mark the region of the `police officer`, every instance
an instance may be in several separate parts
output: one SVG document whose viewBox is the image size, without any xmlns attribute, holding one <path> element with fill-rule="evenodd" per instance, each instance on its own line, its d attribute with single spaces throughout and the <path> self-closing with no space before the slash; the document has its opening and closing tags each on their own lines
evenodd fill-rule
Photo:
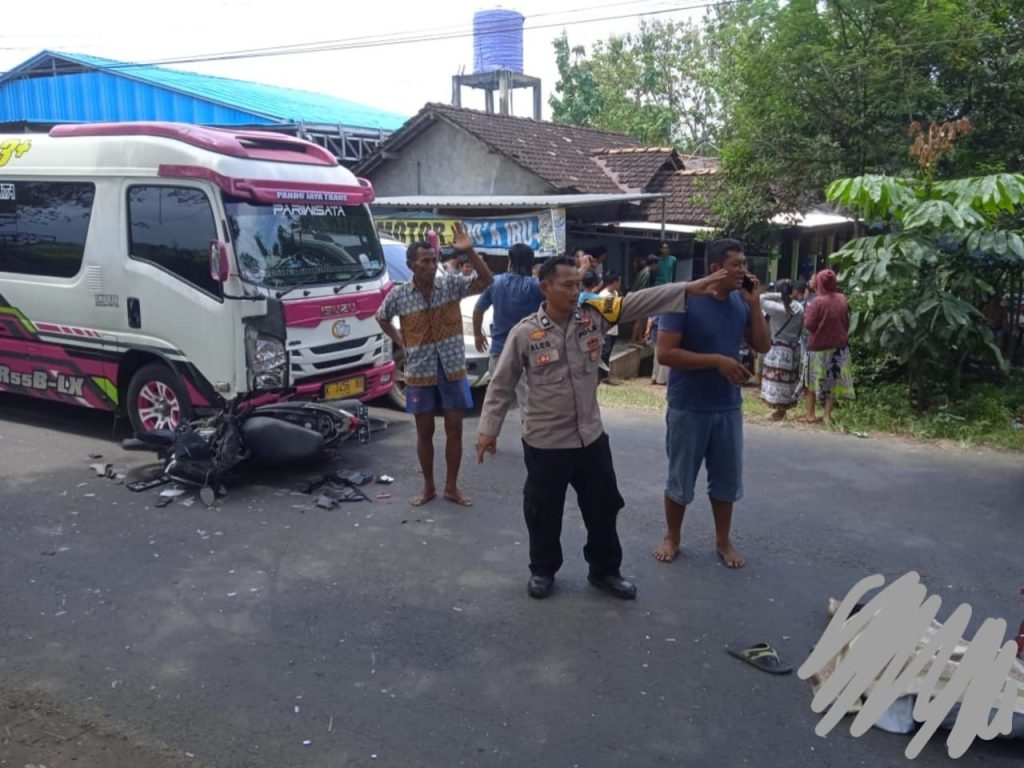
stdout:
<svg viewBox="0 0 1024 768">
<path fill-rule="evenodd" d="M 512 329 L 491 379 L 481 415 L 476 449 L 479 463 L 487 453 L 495 454 L 497 438 L 520 376 L 527 375 L 529 390 L 523 417 L 523 446 L 527 475 L 524 491 L 524 512 L 530 539 L 530 577 L 527 594 L 542 599 L 552 592 L 555 574 L 562 564 L 560 536 L 567 485 L 574 487 L 588 534 L 584 555 L 589 565 L 589 583 L 621 599 L 634 599 L 637 587 L 619 574 L 622 555 L 615 520 L 624 503 L 617 486 L 608 436 L 604 433 L 597 401 L 598 368 L 605 335 L 614 324 L 658 314 L 685 312 L 686 295 L 708 295 L 723 278 L 719 272 L 695 282 L 672 284 L 630 294 L 623 298 L 594 298 L 579 304 L 581 278 L 572 257 L 550 257 L 539 270 L 540 288 L 546 302 Z"/>
</svg>

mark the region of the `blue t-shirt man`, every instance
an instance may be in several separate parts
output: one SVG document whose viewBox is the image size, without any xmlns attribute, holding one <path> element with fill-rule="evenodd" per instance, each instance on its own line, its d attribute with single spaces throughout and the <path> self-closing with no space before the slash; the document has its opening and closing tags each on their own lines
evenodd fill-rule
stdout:
<svg viewBox="0 0 1024 768">
<path fill-rule="evenodd" d="M 496 276 L 493 283 L 479 296 L 475 306 L 476 311 L 482 313 L 493 306 L 494 310 L 491 328 L 491 357 L 499 357 L 511 329 L 525 317 L 537 311 L 544 300 L 537 278 L 530 275 L 515 274 L 510 272 Z"/>
<path fill-rule="evenodd" d="M 750 325 L 751 315 L 749 307 L 739 291 L 732 291 L 723 302 L 709 296 L 696 296 L 688 299 L 687 313 L 661 316 L 658 332 L 682 334 L 682 348 L 696 353 L 722 355 L 739 360 L 739 348 Z M 670 369 L 667 396 L 669 407 L 677 410 L 709 412 L 735 410 L 741 407 L 740 388 L 714 369 L 682 370 Z"/>
<path fill-rule="evenodd" d="M 697 476 L 703 465 L 707 471 L 707 490 L 715 522 L 715 547 L 727 567 L 740 568 L 747 562 L 731 545 L 732 506 L 743 497 L 742 469 L 743 435 L 740 383 L 751 375 L 739 362 L 739 348 L 747 334 L 754 349 L 763 354 L 771 348 L 770 333 L 760 307 L 760 282 L 747 271 L 747 261 L 741 242 L 723 238 L 708 244 L 706 253 L 709 266 L 723 274 L 723 281 L 713 295 L 688 297 L 686 314 L 662 315 L 659 329 L 658 356 L 671 363 L 667 394 L 666 435 L 668 470 L 665 491 L 666 534 L 654 557 L 668 563 L 678 554 L 684 512 L 694 498 Z"/>
</svg>

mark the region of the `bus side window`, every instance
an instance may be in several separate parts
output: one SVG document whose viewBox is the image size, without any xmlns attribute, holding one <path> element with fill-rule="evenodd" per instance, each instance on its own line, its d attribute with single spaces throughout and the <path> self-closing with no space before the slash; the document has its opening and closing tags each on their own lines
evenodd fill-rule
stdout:
<svg viewBox="0 0 1024 768">
<path fill-rule="evenodd" d="M 71 278 L 78 274 L 83 260 L 95 189 L 93 183 L 77 182 L 39 182 L 16 181 L 0 184 L 0 272 L 64 278 Z"/>
<path fill-rule="evenodd" d="M 133 186 L 128 191 L 129 235 L 129 250 L 132 258 L 154 264 L 207 293 L 220 297 L 220 285 L 211 278 L 209 268 L 209 242 L 218 238 L 213 213 L 205 192 L 194 188 L 165 186 Z"/>
</svg>

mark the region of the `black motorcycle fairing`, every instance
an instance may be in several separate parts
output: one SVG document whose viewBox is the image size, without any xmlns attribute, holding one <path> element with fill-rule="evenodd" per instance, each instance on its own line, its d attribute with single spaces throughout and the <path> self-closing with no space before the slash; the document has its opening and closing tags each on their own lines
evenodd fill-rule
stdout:
<svg viewBox="0 0 1024 768">
<path fill-rule="evenodd" d="M 261 416 L 278 419 L 312 430 L 320 434 L 326 445 L 330 445 L 353 432 L 352 415 L 324 403 L 306 402 L 280 402 L 258 406 L 251 411 L 252 416 Z"/>
<path fill-rule="evenodd" d="M 325 446 L 325 440 L 320 433 L 291 422 L 269 416 L 253 415 L 246 419 L 241 426 L 242 439 L 250 454 L 252 461 L 265 466 L 287 465 L 314 460 L 322 456 Z"/>
</svg>

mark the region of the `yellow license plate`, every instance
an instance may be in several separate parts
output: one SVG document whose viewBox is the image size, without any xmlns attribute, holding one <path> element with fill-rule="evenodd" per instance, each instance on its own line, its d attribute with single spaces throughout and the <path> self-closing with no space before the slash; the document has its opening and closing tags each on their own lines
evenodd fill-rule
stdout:
<svg viewBox="0 0 1024 768">
<path fill-rule="evenodd" d="M 365 392 L 365 379 L 361 376 L 325 385 L 324 394 L 324 398 L 328 400 L 341 399 L 360 395 Z"/>
</svg>

